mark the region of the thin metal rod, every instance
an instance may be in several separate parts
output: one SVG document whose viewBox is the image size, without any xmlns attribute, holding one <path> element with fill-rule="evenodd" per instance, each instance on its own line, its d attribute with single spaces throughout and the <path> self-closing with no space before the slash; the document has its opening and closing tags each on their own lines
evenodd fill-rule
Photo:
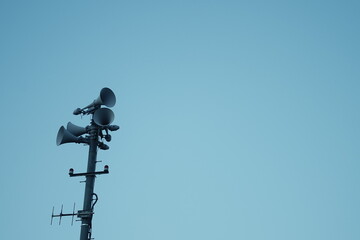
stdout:
<svg viewBox="0 0 360 240">
<path fill-rule="evenodd" d="M 71 177 L 82 176 L 95 175 L 108 174 L 109 172 L 108 170 L 104 170 L 104 171 L 91 172 L 81 173 L 73 173 L 71 174 L 69 173 L 70 178 Z"/>
</svg>

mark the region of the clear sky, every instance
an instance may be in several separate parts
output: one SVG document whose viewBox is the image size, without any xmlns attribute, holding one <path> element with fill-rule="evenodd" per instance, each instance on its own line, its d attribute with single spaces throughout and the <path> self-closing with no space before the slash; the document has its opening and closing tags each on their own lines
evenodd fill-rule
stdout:
<svg viewBox="0 0 360 240">
<path fill-rule="evenodd" d="M 112 134 L 109 151 L 98 151 L 99 170 L 108 163 L 111 174 L 97 177 L 95 191 L 99 196 L 93 221 L 93 238 L 98 239 L 151 240 L 340 240 L 360 240 L 359 218 L 360 214 L 359 112 L 360 94 L 360 1 L 297 1 L 117 1 L 95 0 L 28 1 L 2 0 L 0 4 L 0 54 L 1 160 L 0 239 L 14 240 L 23 239 L 79 239 L 80 223 L 71 224 L 71 218 L 63 218 L 61 226 L 49 224 L 52 206 L 58 211 L 63 203 L 65 212 L 71 212 L 74 201 L 78 211 L 82 206 L 84 185 L 79 178 L 70 178 L 67 174 L 70 167 L 80 172 L 86 169 L 88 147 L 76 144 L 55 145 L 57 130 L 69 121 L 81 126 L 89 125 L 89 118 L 71 115 L 74 109 L 88 104 L 98 96 L 101 88 L 110 87 L 117 96 L 114 124 L 121 125 L 121 130 Z"/>
</svg>

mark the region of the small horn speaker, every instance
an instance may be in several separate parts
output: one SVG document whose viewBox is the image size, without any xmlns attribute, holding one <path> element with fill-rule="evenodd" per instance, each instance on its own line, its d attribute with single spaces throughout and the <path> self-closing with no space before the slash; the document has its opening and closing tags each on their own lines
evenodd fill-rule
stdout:
<svg viewBox="0 0 360 240">
<path fill-rule="evenodd" d="M 100 93 L 99 97 L 90 104 L 84 108 L 88 108 L 101 105 L 104 105 L 108 107 L 112 107 L 115 105 L 116 101 L 116 97 L 112 90 L 109 88 L 103 88 L 100 92 Z"/>
<path fill-rule="evenodd" d="M 102 108 L 98 109 L 94 112 L 93 119 L 96 124 L 100 126 L 106 126 L 112 123 L 114 119 L 114 115 L 113 111 L 107 108 Z"/>
<path fill-rule="evenodd" d="M 63 125 L 59 130 L 57 135 L 56 142 L 56 143 L 58 146 L 65 143 L 75 142 L 75 143 L 79 142 L 79 138 L 75 136 L 67 130 L 66 130 Z"/>
<path fill-rule="evenodd" d="M 86 128 L 75 125 L 70 122 L 68 122 L 67 127 L 66 129 L 72 134 L 75 136 L 81 136 L 81 135 L 86 133 L 87 132 Z"/>
</svg>

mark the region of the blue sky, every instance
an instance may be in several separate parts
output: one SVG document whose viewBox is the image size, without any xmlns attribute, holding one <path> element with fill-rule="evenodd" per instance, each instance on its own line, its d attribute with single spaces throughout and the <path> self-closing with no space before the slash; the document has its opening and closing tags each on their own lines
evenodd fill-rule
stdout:
<svg viewBox="0 0 360 240">
<path fill-rule="evenodd" d="M 89 117 L 72 116 L 73 109 L 89 104 L 104 86 L 111 88 L 117 96 L 114 124 L 120 125 L 120 131 L 114 132 L 109 151 L 98 151 L 99 169 L 108 163 L 111 174 L 97 177 L 95 191 L 100 197 L 95 209 L 93 236 L 97 239 L 158 240 L 226 239 L 269 240 L 294 239 L 355 240 L 360 238 L 359 222 L 360 208 L 359 146 L 360 56 L 359 3 L 355 1 L 85 1 L 4 1 L 0 1 L 0 88 L 2 161 L 0 219 L 0 239 L 79 239 L 80 222 L 70 226 L 71 219 L 63 219 L 61 226 L 49 225 L 52 206 L 59 212 L 62 203 L 66 212 L 71 212 L 73 203 L 77 203 L 77 211 L 82 206 L 84 186 L 79 179 L 69 178 L 67 172 L 71 167 L 78 171 L 86 169 L 88 147 L 75 144 L 56 146 L 55 140 L 58 129 L 69 121 L 81 126 L 89 125 Z"/>
</svg>

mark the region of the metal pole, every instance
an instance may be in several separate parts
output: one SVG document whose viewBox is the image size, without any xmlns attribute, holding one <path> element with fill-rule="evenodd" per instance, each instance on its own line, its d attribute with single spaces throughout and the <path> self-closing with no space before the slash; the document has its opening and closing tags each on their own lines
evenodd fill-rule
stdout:
<svg viewBox="0 0 360 240">
<path fill-rule="evenodd" d="M 82 223 L 81 227 L 80 240 L 90 240 L 91 236 L 91 228 L 93 212 L 92 200 L 93 200 L 94 191 L 95 175 L 86 175 L 86 183 L 84 197 L 83 211 L 84 215 L 81 218 Z M 97 126 L 92 120 L 91 124 L 89 148 L 87 172 L 95 172 L 96 168 L 97 151 L 98 143 L 99 130 Z M 85 214 L 88 213 L 88 215 Z"/>
<path fill-rule="evenodd" d="M 94 192 L 95 176 L 101 174 L 109 174 L 109 168 L 106 164 L 103 171 L 96 171 L 97 149 L 108 150 L 109 146 L 104 143 L 103 139 L 109 143 L 111 140 L 111 136 L 107 131 L 117 131 L 120 127 L 116 125 L 110 125 L 114 119 L 114 113 L 108 108 L 100 107 L 104 105 L 108 107 L 113 107 L 116 102 L 116 97 L 112 90 L 108 88 L 103 88 L 100 92 L 100 96 L 90 104 L 83 108 L 78 108 L 74 110 L 73 115 L 92 115 L 91 124 L 85 128 L 77 126 L 69 122 L 66 129 L 61 125 L 56 138 L 56 144 L 59 145 L 66 143 L 84 143 L 89 145 L 87 172 L 83 173 L 74 173 L 74 169 L 69 168 L 69 177 L 86 176 L 86 183 L 85 187 L 83 209 L 75 213 L 75 207 L 74 207 L 73 213 L 63 213 L 61 208 L 60 214 L 55 214 L 52 210 L 51 221 L 55 217 L 59 217 L 61 221 L 62 216 L 76 216 L 81 219 L 81 227 L 80 240 L 91 240 L 92 230 L 92 219 L 94 212 L 94 207 L 98 199 L 97 195 Z M 82 134 L 89 134 L 83 137 Z"/>
</svg>

